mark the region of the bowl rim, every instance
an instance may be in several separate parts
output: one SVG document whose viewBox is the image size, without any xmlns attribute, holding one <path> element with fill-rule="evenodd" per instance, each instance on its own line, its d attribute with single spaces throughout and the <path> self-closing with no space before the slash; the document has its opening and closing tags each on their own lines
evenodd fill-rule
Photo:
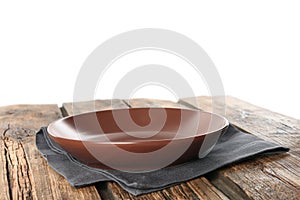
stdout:
<svg viewBox="0 0 300 200">
<path fill-rule="evenodd" d="M 216 113 L 205 111 L 198 109 L 190 108 L 186 108 L 166 107 L 168 106 L 162 107 L 148 107 L 144 106 L 146 107 L 126 108 L 118 108 L 114 109 L 110 108 L 101 110 L 97 110 L 93 111 L 85 112 L 73 115 L 66 116 L 62 118 L 56 120 L 50 123 L 47 128 L 48 135 L 52 138 L 65 140 L 92 143 L 96 143 L 92 141 L 86 141 L 75 138 L 60 137 L 52 133 L 51 134 L 54 125 L 58 123 L 65 120 L 80 116 L 86 115 L 95 114 L 99 112 L 109 112 L 117 110 L 128 110 L 149 109 L 163 109 L 178 110 L 182 111 L 183 110 L 194 112 L 199 112 L 211 115 L 213 115 L 223 120 L 224 124 L 218 128 L 214 130 L 207 132 L 179 138 L 176 138 L 176 140 L 184 140 L 198 137 L 207 135 L 226 129 L 229 125 L 229 121 L 223 116 Z M 171 141 L 174 139 L 170 138 L 166 138 L 168 139 L 155 139 L 151 140 L 131 141 L 127 142 L 117 141 L 109 141 L 97 142 L 97 144 L 117 144 L 115 145 L 122 144 L 134 144 L 141 143 L 154 142 L 167 141 Z"/>
</svg>

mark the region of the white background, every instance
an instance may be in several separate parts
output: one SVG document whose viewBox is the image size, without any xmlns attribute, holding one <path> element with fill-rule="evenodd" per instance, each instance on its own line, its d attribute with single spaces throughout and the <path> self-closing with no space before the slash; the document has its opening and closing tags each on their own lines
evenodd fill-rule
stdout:
<svg viewBox="0 0 300 200">
<path fill-rule="evenodd" d="M 105 3 L 96 1 L 0 1 L 0 106 L 23 103 L 59 103 L 72 101 L 75 81 L 82 64 L 88 55 L 101 43 L 113 36 L 126 31 L 141 28 L 160 28 L 169 29 L 183 34 L 195 41 L 205 50 L 214 62 L 222 79 L 226 94 L 235 96 L 261 106 L 300 119 L 300 99 L 299 90 L 300 82 L 298 70 L 300 66 L 300 3 L 296 1 L 205 1 L 164 1 L 160 0 L 142 1 L 116 1 L 110 0 Z M 157 86 L 140 89 L 134 96 L 173 99 L 172 95 L 160 87 L 159 94 L 155 93 Z M 107 74 L 107 82 L 103 85 L 109 86 L 118 81 L 117 70 Z M 95 91 L 95 98 L 109 98 L 112 88 Z M 164 56 L 160 55 L 152 55 L 156 63 L 163 62 Z M 196 95 L 206 94 L 200 83 Z M 139 64 L 143 56 L 135 56 Z M 195 79 L 191 73 L 187 78 L 192 81 Z"/>
</svg>

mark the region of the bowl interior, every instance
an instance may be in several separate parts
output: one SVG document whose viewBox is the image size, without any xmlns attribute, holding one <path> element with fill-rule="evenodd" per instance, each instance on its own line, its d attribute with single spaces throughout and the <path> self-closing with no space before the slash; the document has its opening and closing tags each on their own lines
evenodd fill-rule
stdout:
<svg viewBox="0 0 300 200">
<path fill-rule="evenodd" d="M 92 167 L 107 169 L 114 169 L 138 172 L 150 171 L 182 163 L 205 156 L 213 148 L 222 132 L 228 127 L 228 121 L 224 118 L 218 115 L 198 110 L 194 110 L 173 108 L 131 108 L 129 109 L 124 109 L 100 111 L 88 113 L 67 117 L 54 122 L 48 126 L 49 136 L 65 150 L 82 163 Z"/>
<path fill-rule="evenodd" d="M 73 140 L 105 143 L 108 142 L 119 144 L 117 143 L 130 143 L 154 141 L 181 139 L 203 135 L 223 129 L 228 125 L 228 121 L 224 118 L 218 115 L 198 110 L 181 109 L 173 108 L 132 108 L 126 109 L 109 110 L 93 112 L 67 117 L 54 122 L 48 126 L 48 131 L 51 137 Z"/>
</svg>

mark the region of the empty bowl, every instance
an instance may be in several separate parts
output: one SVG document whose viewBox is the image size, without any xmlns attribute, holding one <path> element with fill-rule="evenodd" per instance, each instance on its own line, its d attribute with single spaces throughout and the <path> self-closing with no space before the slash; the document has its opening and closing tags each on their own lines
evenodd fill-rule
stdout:
<svg viewBox="0 0 300 200">
<path fill-rule="evenodd" d="M 48 131 L 50 138 L 54 141 L 79 162 L 83 163 L 89 166 L 104 169 L 113 169 L 137 172 L 144 171 L 155 170 L 166 167 L 179 164 L 204 157 L 211 151 L 221 135 L 227 128 L 229 124 L 225 118 L 219 115 L 199 110 L 184 109 L 176 108 L 129 108 L 125 109 L 108 110 L 91 112 L 63 118 L 51 123 L 48 127 Z"/>
</svg>

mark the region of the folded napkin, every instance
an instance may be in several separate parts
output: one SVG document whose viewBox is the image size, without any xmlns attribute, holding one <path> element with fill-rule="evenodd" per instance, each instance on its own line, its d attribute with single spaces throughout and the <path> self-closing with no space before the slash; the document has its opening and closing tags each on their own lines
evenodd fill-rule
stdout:
<svg viewBox="0 0 300 200">
<path fill-rule="evenodd" d="M 123 188 L 134 195 L 138 195 L 160 190 L 191 179 L 195 178 L 212 171 L 229 164 L 257 156 L 287 152 L 289 149 L 274 143 L 263 140 L 253 135 L 241 131 L 230 125 L 226 132 L 222 136 L 211 152 L 204 158 L 195 160 L 179 165 L 161 169 L 156 171 L 141 173 L 132 173 L 115 170 L 106 170 L 94 168 L 82 164 L 61 148 L 53 141 L 49 138 L 46 127 L 42 127 L 36 135 L 36 144 L 39 151 L 48 162 L 49 165 L 57 172 L 66 178 L 67 180 L 72 186 L 79 187 L 103 181 L 115 181 Z"/>
</svg>

